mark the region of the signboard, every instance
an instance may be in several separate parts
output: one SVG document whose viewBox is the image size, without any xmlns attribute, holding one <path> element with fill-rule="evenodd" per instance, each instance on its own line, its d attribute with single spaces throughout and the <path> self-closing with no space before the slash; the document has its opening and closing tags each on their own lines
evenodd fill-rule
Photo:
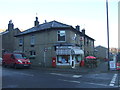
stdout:
<svg viewBox="0 0 120 90">
<path fill-rule="evenodd" d="M 116 65 L 115 61 L 109 61 L 110 67 L 111 70 L 115 70 L 116 69 Z"/>
<path fill-rule="evenodd" d="M 48 49 L 46 48 L 44 48 L 44 52 L 47 52 Z"/>
</svg>

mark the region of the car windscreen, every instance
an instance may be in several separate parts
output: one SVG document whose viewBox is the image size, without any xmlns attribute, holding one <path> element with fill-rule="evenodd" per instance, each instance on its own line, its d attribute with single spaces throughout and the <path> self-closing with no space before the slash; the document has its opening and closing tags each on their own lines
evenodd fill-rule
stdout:
<svg viewBox="0 0 120 90">
<path fill-rule="evenodd" d="M 15 58 L 20 59 L 25 59 L 22 54 L 14 54 Z"/>
</svg>

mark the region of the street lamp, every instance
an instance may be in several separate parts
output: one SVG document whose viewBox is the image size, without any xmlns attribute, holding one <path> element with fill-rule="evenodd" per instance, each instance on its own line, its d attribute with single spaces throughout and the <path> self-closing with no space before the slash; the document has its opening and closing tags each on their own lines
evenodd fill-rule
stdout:
<svg viewBox="0 0 120 90">
<path fill-rule="evenodd" d="M 106 0 L 106 8 L 107 20 L 107 33 L 108 45 L 108 70 L 110 70 L 109 63 L 109 25 L 108 12 L 108 0 Z"/>
</svg>

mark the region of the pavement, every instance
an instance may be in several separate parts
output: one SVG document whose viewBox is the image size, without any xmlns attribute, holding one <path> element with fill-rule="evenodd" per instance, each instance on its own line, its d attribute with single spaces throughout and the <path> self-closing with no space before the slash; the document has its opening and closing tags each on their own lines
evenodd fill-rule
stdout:
<svg viewBox="0 0 120 90">
<path fill-rule="evenodd" d="M 108 62 L 106 62 L 102 61 L 104 62 L 99 62 L 98 67 L 93 68 L 89 68 L 84 66 L 83 67 L 71 68 L 50 68 L 36 67 L 30 67 L 33 69 L 39 69 L 40 71 L 49 72 L 57 72 L 61 73 L 59 72 L 66 73 L 70 73 L 79 74 L 83 73 L 81 74 L 92 73 L 114 73 L 118 71 L 114 70 L 108 70 Z"/>
</svg>

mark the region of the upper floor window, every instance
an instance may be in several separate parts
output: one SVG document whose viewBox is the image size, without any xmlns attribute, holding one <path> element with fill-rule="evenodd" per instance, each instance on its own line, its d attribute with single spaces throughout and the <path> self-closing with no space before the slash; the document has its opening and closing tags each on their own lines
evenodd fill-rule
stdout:
<svg viewBox="0 0 120 90">
<path fill-rule="evenodd" d="M 30 44 L 33 45 L 35 44 L 35 36 L 33 35 L 32 34 Z"/>
<path fill-rule="evenodd" d="M 19 45 L 23 45 L 23 39 L 21 37 L 19 40 Z"/>
<path fill-rule="evenodd" d="M 66 36 L 65 31 L 58 31 L 57 35 L 58 41 L 65 41 Z"/>
</svg>

